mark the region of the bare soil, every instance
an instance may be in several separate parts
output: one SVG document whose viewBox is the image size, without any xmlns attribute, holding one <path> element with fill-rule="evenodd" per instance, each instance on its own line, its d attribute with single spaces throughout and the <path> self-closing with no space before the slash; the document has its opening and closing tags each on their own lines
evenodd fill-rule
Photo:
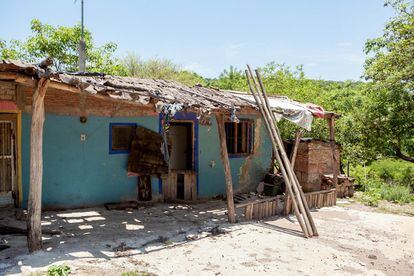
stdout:
<svg viewBox="0 0 414 276">
<path fill-rule="evenodd" d="M 74 275 L 120 275 L 124 272 L 136 271 L 153 273 L 159 275 L 253 275 L 261 273 L 272 274 L 342 275 L 347 274 L 386 275 L 414 275 L 414 217 L 374 212 L 369 208 L 345 201 L 340 201 L 338 206 L 312 211 L 320 236 L 308 239 L 302 237 L 299 226 L 294 216 L 286 217 L 275 217 L 264 221 L 242 222 L 232 225 L 227 224 L 224 201 L 214 201 L 195 205 L 161 204 L 137 210 L 119 211 L 111 211 L 101 208 L 96 208 L 58 212 L 45 212 L 43 219 L 44 229 L 61 231 L 56 235 L 44 235 L 44 251 L 29 255 L 26 249 L 26 237 L 21 235 L 2 235 L 2 241 L 11 247 L 0 252 L 0 274 L 18 275 L 23 274 L 43 275 L 51 264 L 67 264 Z M 15 220 L 13 214 L 4 212 L 0 214 L 0 223 L 20 227 L 24 227 L 24 222 Z"/>
</svg>

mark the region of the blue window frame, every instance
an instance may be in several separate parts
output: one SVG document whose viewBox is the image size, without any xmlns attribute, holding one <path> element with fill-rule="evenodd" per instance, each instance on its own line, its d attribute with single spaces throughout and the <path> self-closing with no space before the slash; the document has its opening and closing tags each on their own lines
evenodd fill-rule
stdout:
<svg viewBox="0 0 414 276">
<path fill-rule="evenodd" d="M 131 148 L 131 144 L 132 140 L 135 135 L 137 124 L 135 123 L 109 123 L 109 154 L 118 154 L 129 153 Z"/>
</svg>

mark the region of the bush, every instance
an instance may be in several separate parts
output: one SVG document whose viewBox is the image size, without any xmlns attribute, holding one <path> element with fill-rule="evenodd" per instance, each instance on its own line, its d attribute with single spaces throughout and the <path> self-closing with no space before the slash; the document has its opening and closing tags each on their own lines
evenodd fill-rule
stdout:
<svg viewBox="0 0 414 276">
<path fill-rule="evenodd" d="M 404 161 L 388 158 L 386 159 L 378 160 L 366 167 L 359 165 L 352 168 L 351 175 L 355 177 L 356 183 L 361 185 L 360 189 L 363 193 L 360 199 L 366 204 L 372 206 L 377 206 L 380 200 L 385 200 L 401 204 L 408 203 L 414 200 L 414 196 L 412 195 L 414 184 L 414 165 Z"/>
<path fill-rule="evenodd" d="M 47 273 L 48 276 L 65 276 L 69 275 L 70 271 L 71 270 L 69 266 L 65 265 L 53 265 L 49 267 Z"/>
<path fill-rule="evenodd" d="M 410 188 L 406 186 L 401 186 L 399 185 L 393 186 L 386 184 L 381 187 L 380 195 L 381 194 L 382 199 L 400 204 L 409 203 L 413 201 L 413 197 L 410 193 Z"/>
</svg>

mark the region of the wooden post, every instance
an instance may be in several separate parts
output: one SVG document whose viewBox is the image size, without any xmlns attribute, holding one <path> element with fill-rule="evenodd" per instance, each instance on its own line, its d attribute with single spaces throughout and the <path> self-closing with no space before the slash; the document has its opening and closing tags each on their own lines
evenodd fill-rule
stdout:
<svg viewBox="0 0 414 276">
<path fill-rule="evenodd" d="M 221 148 L 221 157 L 224 169 L 226 185 L 227 208 L 228 210 L 228 221 L 231 223 L 235 223 L 235 210 L 233 198 L 233 190 L 231 174 L 227 148 L 225 131 L 224 118 L 223 114 L 216 113 L 215 115 L 217 123 L 218 130 Z"/>
<path fill-rule="evenodd" d="M 27 230 L 28 251 L 31 252 L 42 249 L 41 209 L 43 163 L 42 156 L 44 115 L 44 99 L 48 85 L 50 80 L 45 78 L 41 78 L 37 81 L 37 85 L 33 94 L 31 130 L 30 151 L 30 185 L 28 203 Z"/>
<path fill-rule="evenodd" d="M 301 129 L 299 130 L 297 130 L 295 135 L 295 139 L 293 147 L 290 158 L 290 160 L 293 170 L 294 168 L 295 162 L 298 148 L 300 143 L 300 139 L 301 139 L 303 134 L 303 130 Z"/>
<path fill-rule="evenodd" d="M 332 116 L 328 118 L 328 122 L 330 137 L 330 144 L 332 152 L 332 161 L 333 183 L 336 189 L 337 187 L 338 189 L 338 172 L 337 168 L 339 163 L 339 160 L 337 160 L 336 154 L 335 131 L 335 122 L 334 115 L 332 115 Z"/>
</svg>

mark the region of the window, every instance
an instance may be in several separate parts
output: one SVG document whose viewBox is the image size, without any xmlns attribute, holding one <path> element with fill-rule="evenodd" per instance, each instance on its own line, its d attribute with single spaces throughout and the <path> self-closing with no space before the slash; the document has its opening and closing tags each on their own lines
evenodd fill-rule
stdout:
<svg viewBox="0 0 414 276">
<path fill-rule="evenodd" d="M 135 136 L 136 124 L 132 123 L 110 123 L 109 150 L 110 154 L 123 153 L 128 153 L 130 150 L 132 140 Z"/>
<path fill-rule="evenodd" d="M 238 123 L 226 122 L 225 124 L 226 140 L 228 153 L 231 155 L 249 155 L 252 151 L 252 122 L 244 120 Z"/>
</svg>

